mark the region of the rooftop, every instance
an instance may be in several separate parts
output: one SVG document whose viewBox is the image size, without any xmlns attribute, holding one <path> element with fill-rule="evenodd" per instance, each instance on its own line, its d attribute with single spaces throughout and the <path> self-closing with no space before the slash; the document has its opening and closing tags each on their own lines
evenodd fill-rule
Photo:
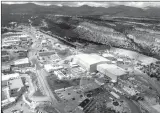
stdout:
<svg viewBox="0 0 160 113">
<path fill-rule="evenodd" d="M 105 58 L 103 58 L 103 57 L 96 54 L 80 54 L 76 55 L 76 58 L 81 59 L 90 64 L 94 64 L 100 62 L 107 61 L 108 63 L 109 60 Z"/>
<path fill-rule="evenodd" d="M 114 57 L 114 55 L 107 53 L 103 53 L 102 56 L 105 57 Z"/>
<path fill-rule="evenodd" d="M 46 40 L 42 40 L 41 43 L 46 43 L 47 41 Z"/>
<path fill-rule="evenodd" d="M 118 94 L 112 91 L 110 92 L 114 97 L 119 98 L 120 98 Z"/>
<path fill-rule="evenodd" d="M 2 70 L 10 69 L 10 65 L 3 65 L 2 68 Z"/>
<path fill-rule="evenodd" d="M 4 46 L 7 47 L 12 45 L 7 43 L 6 45 L 5 43 L 3 44 L 2 45 L 3 48 Z"/>
<path fill-rule="evenodd" d="M 105 69 L 110 73 L 116 75 L 116 76 L 120 76 L 126 74 L 126 71 L 123 69 L 114 64 L 99 64 L 97 67 Z"/>
<path fill-rule="evenodd" d="M 9 80 L 11 78 L 15 78 L 20 76 L 19 73 L 13 73 L 15 74 L 2 75 L 2 81 L 7 80 Z"/>
<path fill-rule="evenodd" d="M 50 64 L 46 64 L 45 66 L 44 64 L 44 68 L 48 71 L 61 69 L 64 67 L 59 65 L 55 66 L 54 66 Z"/>
<path fill-rule="evenodd" d="M 21 59 L 14 61 L 15 66 L 16 65 L 29 63 L 29 59 L 27 58 L 23 58 L 25 59 Z"/>
<path fill-rule="evenodd" d="M 25 38 L 29 36 L 30 35 L 23 34 L 18 37 Z"/>
<path fill-rule="evenodd" d="M 123 59 L 119 58 L 118 57 L 117 61 L 123 62 Z"/>
<path fill-rule="evenodd" d="M 7 38 L 3 41 L 6 42 L 13 42 L 16 41 L 14 42 L 19 41 L 21 40 L 17 38 L 11 38 L 7 39 Z"/>
<path fill-rule="evenodd" d="M 10 89 L 15 89 L 20 88 L 24 86 L 22 82 L 22 80 L 23 79 L 20 78 L 16 79 L 10 80 L 8 84 L 9 84 Z"/>
</svg>

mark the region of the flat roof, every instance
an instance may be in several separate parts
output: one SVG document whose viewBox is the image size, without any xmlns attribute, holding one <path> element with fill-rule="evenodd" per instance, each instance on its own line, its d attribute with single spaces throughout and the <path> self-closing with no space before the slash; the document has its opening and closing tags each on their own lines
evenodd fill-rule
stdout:
<svg viewBox="0 0 160 113">
<path fill-rule="evenodd" d="M 12 45 L 7 43 L 8 44 L 4 44 L 6 43 L 2 44 L 2 47 L 6 46 L 4 47 L 8 46 L 7 47 Z"/>
<path fill-rule="evenodd" d="M 7 80 L 9 80 L 11 78 L 15 78 L 20 76 L 19 73 L 13 73 L 15 74 L 2 75 L 2 81 Z"/>
<path fill-rule="evenodd" d="M 23 58 L 25 59 L 21 59 L 14 61 L 14 65 L 24 64 L 29 63 L 29 59 L 27 58 Z"/>
<path fill-rule="evenodd" d="M 9 39 L 2 41 L 6 43 L 9 42 L 16 42 L 21 40 L 19 39 Z"/>
<path fill-rule="evenodd" d="M 117 61 L 122 61 L 123 63 L 123 59 L 119 58 L 118 57 Z"/>
<path fill-rule="evenodd" d="M 97 65 L 98 68 L 96 69 L 101 68 L 102 68 L 108 71 L 108 72 L 117 76 L 120 76 L 126 74 L 126 71 L 123 69 L 114 64 L 101 64 Z"/>
<path fill-rule="evenodd" d="M 103 53 L 102 56 L 105 57 L 114 57 L 114 55 L 107 53 Z"/>
<path fill-rule="evenodd" d="M 3 65 L 2 68 L 2 70 L 10 69 L 10 65 Z"/>
<path fill-rule="evenodd" d="M 16 78 L 18 79 L 9 80 L 9 84 L 8 82 L 10 89 L 15 89 L 20 88 L 24 86 L 22 82 L 22 79 L 20 78 Z"/>
<path fill-rule="evenodd" d="M 23 34 L 18 37 L 26 38 L 24 37 L 29 37 L 29 35 Z"/>
<path fill-rule="evenodd" d="M 114 97 L 119 98 L 121 97 L 116 93 L 112 91 L 110 92 Z"/>
<path fill-rule="evenodd" d="M 46 43 L 47 41 L 45 39 L 40 42 L 42 43 Z"/>
<path fill-rule="evenodd" d="M 107 61 L 111 61 L 107 59 L 102 57 L 103 56 L 100 56 L 96 54 L 79 54 L 75 56 L 79 59 L 81 59 L 86 62 L 90 64 L 94 64 L 100 62 Z"/>
<path fill-rule="evenodd" d="M 47 64 L 43 66 L 45 67 L 44 68 L 48 71 L 49 71 L 54 68 L 53 67 L 51 64 Z"/>
</svg>

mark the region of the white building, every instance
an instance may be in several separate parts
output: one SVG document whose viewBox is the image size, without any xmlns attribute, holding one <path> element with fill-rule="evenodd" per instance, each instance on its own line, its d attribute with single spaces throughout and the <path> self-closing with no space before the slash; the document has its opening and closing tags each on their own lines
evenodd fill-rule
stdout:
<svg viewBox="0 0 160 113">
<path fill-rule="evenodd" d="M 92 72 L 97 71 L 97 66 L 98 64 L 107 63 L 111 61 L 104 58 L 103 57 L 96 54 L 77 54 L 79 55 L 75 55 L 74 61 L 80 66 L 86 70 Z"/>
<path fill-rule="evenodd" d="M 26 38 L 30 36 L 29 35 L 23 34 L 18 37 L 22 38 Z"/>
<path fill-rule="evenodd" d="M 2 81 L 8 80 L 12 78 L 18 78 L 20 76 L 19 73 L 13 73 L 15 74 L 2 75 Z"/>
<path fill-rule="evenodd" d="M 78 65 L 76 63 L 72 62 L 69 63 L 70 67 L 75 68 L 73 67 L 78 67 Z"/>
<path fill-rule="evenodd" d="M 116 59 L 114 55 L 107 53 L 103 53 L 102 56 L 110 60 L 115 60 Z"/>
<path fill-rule="evenodd" d="M 63 66 L 58 65 L 54 66 L 50 64 L 45 64 L 47 65 L 44 65 L 45 70 L 48 72 L 55 71 L 56 70 L 63 69 Z"/>
<path fill-rule="evenodd" d="M 6 48 L 11 47 L 12 44 L 9 43 L 5 44 L 6 43 L 2 44 L 2 48 Z"/>
<path fill-rule="evenodd" d="M 42 40 L 41 43 L 44 47 L 45 46 L 47 45 L 47 40 Z"/>
<path fill-rule="evenodd" d="M 61 71 L 57 70 L 59 71 L 54 71 L 54 74 L 61 80 L 69 79 L 68 78 L 68 76 L 64 75 Z"/>
<path fill-rule="evenodd" d="M 117 82 L 117 78 L 120 76 L 125 75 L 127 74 L 125 70 L 121 68 L 116 65 L 112 64 L 101 64 L 97 65 L 97 70 L 101 73 L 111 78 L 112 80 L 112 82 Z"/>
<path fill-rule="evenodd" d="M 21 59 L 14 61 L 14 65 L 17 66 L 23 67 L 28 66 L 29 66 L 30 62 L 29 64 L 29 59 L 28 58 L 25 58 Z"/>
<path fill-rule="evenodd" d="M 10 39 L 6 39 L 2 42 L 4 42 L 4 44 L 18 44 L 19 41 L 20 43 L 20 39 L 16 38 L 8 38 Z"/>
<path fill-rule="evenodd" d="M 117 99 L 121 98 L 120 97 L 119 95 L 112 91 L 112 92 L 109 93 L 112 95 Z"/>
<path fill-rule="evenodd" d="M 24 86 L 21 78 L 16 78 L 18 79 L 13 79 L 8 81 L 10 91 L 10 95 L 11 97 L 15 97 L 19 95 L 20 93 L 21 88 Z"/>
<path fill-rule="evenodd" d="M 124 63 L 124 60 L 122 58 L 118 58 L 117 61 L 117 63 Z"/>
</svg>

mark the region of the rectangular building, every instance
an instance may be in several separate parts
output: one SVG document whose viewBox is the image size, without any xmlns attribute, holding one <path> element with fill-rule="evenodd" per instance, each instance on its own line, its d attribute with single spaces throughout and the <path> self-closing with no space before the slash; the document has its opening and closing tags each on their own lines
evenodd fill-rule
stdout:
<svg viewBox="0 0 160 113">
<path fill-rule="evenodd" d="M 120 97 L 119 95 L 112 91 L 112 92 L 109 93 L 112 95 L 117 99 L 121 98 Z"/>
<path fill-rule="evenodd" d="M 5 45 L 6 44 L 18 44 L 21 40 L 17 38 L 11 38 L 7 39 L 3 41 Z"/>
<path fill-rule="evenodd" d="M 116 65 L 112 64 L 100 64 L 97 66 L 97 70 L 101 73 L 107 76 L 112 79 L 112 82 L 117 82 L 117 78 L 120 76 L 125 75 L 127 74 L 125 70 L 121 68 Z"/>
<path fill-rule="evenodd" d="M 19 67 L 25 67 L 30 66 L 29 59 L 28 58 L 24 58 L 22 59 L 21 59 L 14 61 L 14 66 Z"/>
<path fill-rule="evenodd" d="M 58 70 L 63 69 L 63 66 L 57 65 L 45 64 L 47 65 L 44 65 L 45 70 L 48 72 L 54 71 Z"/>
<path fill-rule="evenodd" d="M 16 79 L 10 80 L 9 81 L 8 83 L 10 91 L 10 96 L 13 97 L 18 96 L 20 92 L 22 87 L 24 86 L 21 78 Z"/>
<path fill-rule="evenodd" d="M 12 45 L 10 44 L 2 44 L 2 48 L 5 49 L 11 49 L 12 47 Z"/>
<path fill-rule="evenodd" d="M 20 76 L 19 73 L 13 73 L 15 74 L 2 75 L 2 81 L 4 81 L 14 78 L 18 78 Z"/>
<path fill-rule="evenodd" d="M 59 71 L 54 71 L 54 73 L 58 78 L 59 80 L 63 80 L 68 79 L 68 76 L 63 74 L 62 72 L 58 70 Z"/>
<path fill-rule="evenodd" d="M 10 65 L 4 65 L 6 66 L 2 66 L 2 71 L 3 73 L 7 73 L 11 71 Z"/>
<path fill-rule="evenodd" d="M 98 64 L 107 63 L 111 61 L 104 58 L 103 57 L 96 54 L 79 54 L 75 56 L 74 60 L 77 64 L 83 68 L 88 71 L 93 72 L 97 71 L 97 66 Z"/>
<path fill-rule="evenodd" d="M 102 56 L 110 60 L 115 61 L 116 59 L 114 55 L 107 53 L 103 53 Z"/>
</svg>

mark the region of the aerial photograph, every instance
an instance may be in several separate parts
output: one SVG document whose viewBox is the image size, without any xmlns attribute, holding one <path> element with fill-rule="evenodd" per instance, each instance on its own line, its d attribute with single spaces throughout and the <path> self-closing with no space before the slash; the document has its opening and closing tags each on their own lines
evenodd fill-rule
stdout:
<svg viewBox="0 0 160 113">
<path fill-rule="evenodd" d="M 160 2 L 143 1 L 139 2 L 133 1 L 112 1 L 108 2 L 104 1 L 99 2 L 97 1 L 71 1 L 15 1 L 2 1 L 1 4 L 1 113 L 160 113 Z"/>
</svg>

